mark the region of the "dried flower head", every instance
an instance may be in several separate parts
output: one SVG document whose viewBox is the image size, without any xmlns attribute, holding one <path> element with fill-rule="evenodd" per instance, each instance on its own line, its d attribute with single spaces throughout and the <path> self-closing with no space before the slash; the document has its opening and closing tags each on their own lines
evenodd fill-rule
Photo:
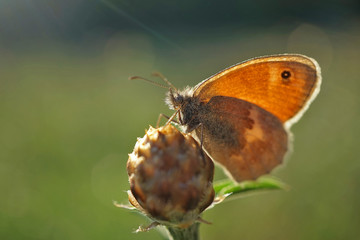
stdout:
<svg viewBox="0 0 360 240">
<path fill-rule="evenodd" d="M 174 225 L 178 227 L 186 227 L 190 225 L 199 218 L 200 213 L 204 211 L 213 201 L 214 197 L 214 191 L 212 185 L 214 166 L 211 160 L 201 148 L 197 142 L 188 134 L 182 133 L 169 123 L 166 126 L 155 129 L 150 127 L 143 138 L 139 138 L 135 146 L 134 150 L 129 156 L 127 167 L 131 191 L 128 191 L 130 203 L 149 217 L 162 224 L 169 225 Z"/>
</svg>

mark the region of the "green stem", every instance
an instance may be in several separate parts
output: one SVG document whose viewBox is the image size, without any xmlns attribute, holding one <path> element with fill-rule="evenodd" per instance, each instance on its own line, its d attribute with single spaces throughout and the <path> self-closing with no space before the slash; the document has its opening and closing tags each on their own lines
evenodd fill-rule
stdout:
<svg viewBox="0 0 360 240">
<path fill-rule="evenodd" d="M 200 223 L 195 223 L 187 228 L 180 228 L 167 226 L 168 231 L 173 240 L 199 240 L 199 227 Z"/>
</svg>

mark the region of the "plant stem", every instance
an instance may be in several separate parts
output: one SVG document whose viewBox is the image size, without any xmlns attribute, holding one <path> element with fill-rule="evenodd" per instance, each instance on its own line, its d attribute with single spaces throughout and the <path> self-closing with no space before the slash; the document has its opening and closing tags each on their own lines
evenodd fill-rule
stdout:
<svg viewBox="0 0 360 240">
<path fill-rule="evenodd" d="M 167 226 L 168 231 L 173 240 L 199 240 L 199 227 L 200 223 L 195 223 L 187 228 L 180 228 Z"/>
</svg>

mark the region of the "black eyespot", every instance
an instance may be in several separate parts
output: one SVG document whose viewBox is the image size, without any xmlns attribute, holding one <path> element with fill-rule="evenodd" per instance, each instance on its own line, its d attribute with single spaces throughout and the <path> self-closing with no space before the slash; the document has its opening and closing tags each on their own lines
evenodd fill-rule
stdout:
<svg viewBox="0 0 360 240">
<path fill-rule="evenodd" d="M 285 70 L 285 72 L 284 70 L 281 74 L 281 76 L 283 79 L 287 79 L 291 77 L 291 73 L 290 72 Z"/>
</svg>

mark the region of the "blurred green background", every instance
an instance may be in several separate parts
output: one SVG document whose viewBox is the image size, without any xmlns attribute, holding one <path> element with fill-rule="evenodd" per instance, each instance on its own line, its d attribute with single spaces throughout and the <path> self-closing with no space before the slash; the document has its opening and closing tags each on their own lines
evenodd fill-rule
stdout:
<svg viewBox="0 0 360 240">
<path fill-rule="evenodd" d="M 159 113 L 171 114 L 163 102 L 165 90 L 141 81 L 128 81 L 129 76 L 137 75 L 148 77 L 153 71 L 160 71 L 178 87 L 191 86 L 226 67 L 255 56 L 279 53 L 300 53 L 316 58 L 322 68 L 323 80 L 321 92 L 301 121 L 292 128 L 295 138 L 294 152 L 285 165 L 273 173 L 292 187 L 291 191 L 275 191 L 226 202 L 206 212 L 203 217 L 214 224 L 201 226 L 202 239 L 357 239 L 360 234 L 360 155 L 359 147 L 360 129 L 360 4 L 357 0 L 308 1 L 209 1 L 201 0 L 185 1 L 105 0 L 101 1 L 65 0 L 0 1 L 0 239 L 162 239 L 156 230 L 138 234 L 131 233 L 139 226 L 150 223 L 141 216 L 113 206 L 112 201 L 127 202 L 128 181 L 126 171 L 127 154 L 131 152 L 137 137 L 144 136 L 144 129 L 155 124 Z M 217 169 L 216 178 L 223 178 L 222 170 Z"/>
</svg>

